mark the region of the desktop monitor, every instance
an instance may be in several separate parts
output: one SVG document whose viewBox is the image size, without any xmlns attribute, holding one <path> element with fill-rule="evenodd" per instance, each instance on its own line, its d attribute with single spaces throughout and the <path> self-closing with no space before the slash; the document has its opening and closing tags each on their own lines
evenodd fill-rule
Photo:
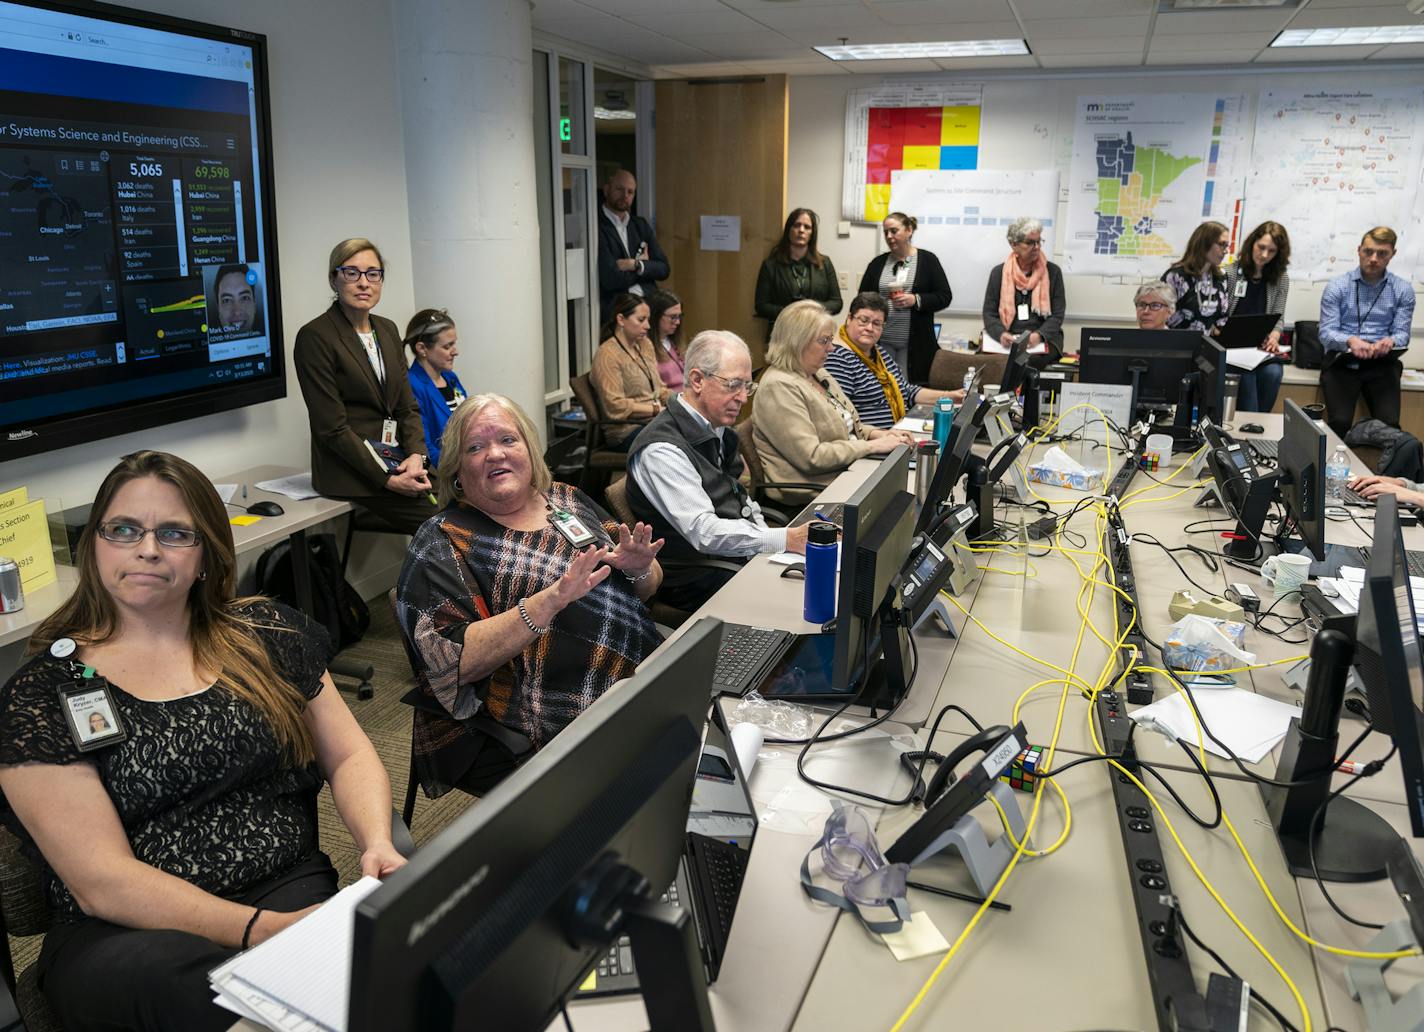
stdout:
<svg viewBox="0 0 1424 1032">
<path fill-rule="evenodd" d="M 965 471 L 977 433 L 991 406 L 988 400 L 976 402 L 977 396 L 970 394 L 956 412 L 948 437 L 947 445 L 940 457 L 932 480 L 914 527 L 914 534 L 922 534 L 929 530 L 944 504 L 948 503 L 953 489 Z"/>
<path fill-rule="evenodd" d="M 286 394 L 266 38 L 257 33 L 83 0 L 0 1 L 0 462 L 280 398 Z M 247 19 L 243 4 L 204 7 Z"/>
<path fill-rule="evenodd" d="M 1327 434 L 1295 401 L 1287 399 L 1284 404 L 1283 435 L 1278 449 L 1279 491 L 1297 533 L 1318 562 L 1326 557 L 1325 526 L 1325 476 Z"/>
<path fill-rule="evenodd" d="M 1015 336 L 1006 360 L 1004 372 L 998 389 L 999 393 L 1009 393 L 1016 392 L 1025 380 L 1026 371 L 1028 370 L 1030 357 L 1028 351 L 1027 332 Z"/>
<path fill-rule="evenodd" d="M 1390 736 L 1397 747 L 1413 835 L 1424 838 L 1424 693 L 1424 675 L 1409 570 L 1398 515 L 1398 499 L 1386 493 L 1377 500 L 1373 539 L 1356 624 L 1356 668 L 1362 680 L 1374 729 Z"/>
<path fill-rule="evenodd" d="M 677 874 L 722 630 L 720 620 L 702 620 L 642 666 L 632 678 L 610 689 L 537 754 L 436 837 L 356 908 L 348 1025 L 350 1032 L 450 1032 L 456 1029 L 543 1029 L 621 932 L 629 932 L 653 1027 L 711 1029 L 702 964 L 688 915 L 655 902 Z"/>
<path fill-rule="evenodd" d="M 1171 330 L 1144 330 L 1136 328 L 1083 328 L 1080 339 L 1079 382 L 1132 385 L 1134 389 L 1133 407 L 1135 413 L 1139 405 L 1164 406 L 1179 401 L 1183 380 L 1197 370 L 1196 355 L 1201 336 L 1197 331 Z"/>
<path fill-rule="evenodd" d="M 844 507 L 832 683 L 838 691 L 851 692 L 859 685 L 869 700 L 881 689 L 875 663 L 885 645 L 880 636 L 877 618 L 894 581 L 908 556 L 914 532 L 914 495 L 907 491 L 909 448 L 901 446 L 891 453 L 854 492 Z M 888 660 L 904 669 L 904 637 L 898 634 L 897 648 L 888 649 Z M 889 688 L 892 695 L 902 687 L 890 683 Z M 961 433 L 960 441 L 972 439 L 972 435 Z"/>
<path fill-rule="evenodd" d="M 1228 369 L 1225 349 L 1215 342 L 1203 337 L 1198 340 L 1194 355 L 1195 379 L 1194 392 L 1198 418 L 1209 418 L 1219 425 L 1225 425 L 1226 378 Z"/>
</svg>

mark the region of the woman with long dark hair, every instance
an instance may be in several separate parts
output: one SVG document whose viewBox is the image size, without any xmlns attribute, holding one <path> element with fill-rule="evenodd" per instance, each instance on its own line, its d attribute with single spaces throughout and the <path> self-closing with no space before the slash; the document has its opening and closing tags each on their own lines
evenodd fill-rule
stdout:
<svg viewBox="0 0 1424 1032">
<path fill-rule="evenodd" d="M 213 1003 L 207 971 L 293 923 L 337 891 L 337 873 L 319 848 L 315 800 L 324 780 L 361 853 L 361 873 L 382 877 L 404 864 L 391 843 L 391 794 L 384 767 L 323 669 L 329 645 L 302 615 L 263 598 L 236 598 L 234 546 L 226 510 L 213 487 L 193 465 L 166 453 L 143 451 L 124 457 L 102 483 L 76 550 L 78 588 L 30 639 L 31 657 L 0 691 L 0 818 L 41 870 L 55 923 L 46 935 L 38 964 L 40 986 L 67 1032 L 121 1028 L 223 1030 L 233 1016 Z M 97 730 L 88 713 L 108 712 L 114 727 Z"/>
<path fill-rule="evenodd" d="M 610 317 L 601 330 L 602 343 L 594 355 L 591 372 L 591 382 L 603 407 L 603 415 L 605 419 L 647 422 L 663 410 L 672 393 L 662 382 L 658 369 L 658 361 L 650 334 L 650 310 L 648 302 L 640 295 L 622 294 L 612 301 Z M 622 450 L 629 446 L 639 427 L 616 426 L 608 428 L 607 437 L 613 448 Z"/>
<path fill-rule="evenodd" d="M 669 391 L 676 393 L 682 390 L 684 383 L 684 347 L 682 335 L 683 314 L 682 303 L 679 297 L 670 291 L 656 290 L 648 297 L 650 334 L 654 339 L 654 350 L 657 356 L 657 367 L 661 381 Z"/>
<path fill-rule="evenodd" d="M 797 207 L 788 215 L 780 238 L 762 264 L 758 276 L 755 295 L 755 315 L 769 321 L 769 329 L 784 308 L 798 300 L 817 300 L 833 315 L 841 310 L 842 298 L 835 269 L 830 259 L 818 251 L 819 218 L 810 208 Z"/>
<path fill-rule="evenodd" d="M 1202 332 L 1213 332 L 1226 322 L 1228 312 L 1224 275 L 1220 267 L 1230 243 L 1229 231 L 1225 225 L 1207 220 L 1193 231 L 1182 257 L 1165 271 L 1161 278 L 1173 291 L 1177 298 L 1175 310 L 1168 321 L 1168 329 L 1193 329 Z"/>
<path fill-rule="evenodd" d="M 1256 227 L 1245 239 L 1236 261 L 1225 269 L 1225 286 L 1228 316 L 1276 314 L 1280 317 L 1258 346 L 1271 355 L 1280 355 L 1280 340 L 1285 308 L 1290 286 L 1287 270 L 1290 258 L 1290 241 L 1285 228 L 1277 222 L 1267 221 Z M 1261 362 L 1254 370 L 1242 371 L 1237 406 L 1239 411 L 1270 412 L 1274 407 L 1283 377 L 1284 364 L 1280 357 Z"/>
</svg>

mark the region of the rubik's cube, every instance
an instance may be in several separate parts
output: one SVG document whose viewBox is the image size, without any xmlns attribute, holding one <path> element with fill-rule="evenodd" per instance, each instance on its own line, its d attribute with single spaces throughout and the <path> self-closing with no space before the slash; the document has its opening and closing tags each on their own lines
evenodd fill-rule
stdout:
<svg viewBox="0 0 1424 1032">
<path fill-rule="evenodd" d="M 1012 761 L 1008 771 L 999 778 L 1015 790 L 1032 793 L 1037 780 L 1038 772 L 1043 761 L 1044 748 L 1040 746 L 1031 746 L 1022 752 Z"/>
<path fill-rule="evenodd" d="M 1140 468 L 1149 471 L 1157 471 L 1160 463 L 1160 453 L 1155 451 L 1143 451 L 1140 461 Z"/>
</svg>

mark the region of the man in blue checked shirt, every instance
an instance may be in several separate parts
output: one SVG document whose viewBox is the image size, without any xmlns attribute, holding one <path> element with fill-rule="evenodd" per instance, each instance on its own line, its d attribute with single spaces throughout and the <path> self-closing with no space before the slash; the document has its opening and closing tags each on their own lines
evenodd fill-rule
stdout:
<svg viewBox="0 0 1424 1032">
<path fill-rule="evenodd" d="M 1397 234 L 1387 226 L 1378 226 L 1366 232 L 1358 248 L 1359 267 L 1330 281 L 1322 294 L 1319 334 L 1327 359 L 1320 378 L 1330 426 L 1342 439 L 1353 424 L 1356 404 L 1362 392 L 1371 415 L 1393 427 L 1399 427 L 1401 364 L 1399 355 L 1408 348 L 1410 327 L 1415 306 L 1415 293 L 1407 280 L 1386 270 L 1396 252 Z"/>
</svg>

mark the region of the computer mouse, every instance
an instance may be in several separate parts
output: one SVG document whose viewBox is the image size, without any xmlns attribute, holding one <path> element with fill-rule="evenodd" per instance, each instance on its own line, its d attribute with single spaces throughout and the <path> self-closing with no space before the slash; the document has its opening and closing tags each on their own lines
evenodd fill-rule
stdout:
<svg viewBox="0 0 1424 1032">
<path fill-rule="evenodd" d="M 284 514 L 284 509 L 278 503 L 268 500 L 256 502 L 247 507 L 246 511 L 250 514 L 259 516 L 270 517 L 279 516 Z"/>
<path fill-rule="evenodd" d="M 805 566 L 804 562 L 795 562 L 787 565 L 780 575 L 781 578 L 788 578 L 805 580 Z"/>
<path fill-rule="evenodd" d="M 1254 423 L 1244 423 L 1240 428 L 1243 433 L 1250 433 L 1261 434 L 1265 432 L 1265 428 L 1262 424 Z"/>
</svg>

